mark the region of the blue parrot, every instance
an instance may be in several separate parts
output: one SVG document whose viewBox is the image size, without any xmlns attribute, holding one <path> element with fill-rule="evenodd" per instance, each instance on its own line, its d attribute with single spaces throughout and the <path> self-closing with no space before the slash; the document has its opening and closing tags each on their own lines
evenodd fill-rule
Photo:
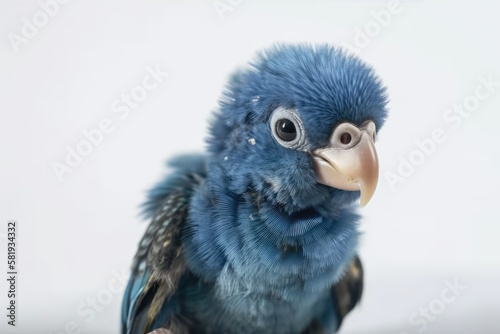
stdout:
<svg viewBox="0 0 500 334">
<path fill-rule="evenodd" d="M 180 156 L 170 162 L 172 173 L 149 192 L 143 211 L 150 223 L 139 245 L 122 305 L 122 334 L 148 333 L 161 328 L 162 333 L 180 334 L 237 333 L 335 333 L 345 317 L 360 300 L 363 287 L 363 271 L 357 252 L 359 235 L 357 205 L 364 206 L 372 197 L 378 181 L 378 163 L 374 141 L 387 116 L 387 90 L 371 68 L 356 57 L 332 46 L 294 45 L 277 45 L 260 53 L 248 66 L 237 71 L 230 79 L 210 124 L 206 154 Z"/>
</svg>

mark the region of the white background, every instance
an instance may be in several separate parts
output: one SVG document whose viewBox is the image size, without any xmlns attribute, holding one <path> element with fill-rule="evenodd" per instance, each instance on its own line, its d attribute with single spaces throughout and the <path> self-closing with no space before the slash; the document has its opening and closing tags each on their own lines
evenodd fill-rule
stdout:
<svg viewBox="0 0 500 334">
<path fill-rule="evenodd" d="M 442 118 L 450 107 L 471 100 L 481 77 L 500 82 L 499 6 L 492 2 L 406 2 L 380 26 L 373 14 L 388 10 L 388 2 L 232 1 L 233 10 L 218 14 L 213 2 L 151 1 L 72 1 L 67 4 L 17 50 L 8 39 L 15 34 L 22 36 L 23 16 L 31 20 L 42 9 L 37 1 L 1 1 L 0 6 L 0 243 L 0 263 L 6 263 L 5 235 L 8 218 L 19 221 L 19 245 L 18 326 L 14 329 L 6 324 L 7 288 L 5 278 L 0 280 L 0 333 L 63 333 L 75 323 L 83 333 L 118 333 L 121 293 L 111 293 L 108 286 L 124 289 L 113 277 L 129 266 L 138 241 L 146 225 L 137 217 L 144 193 L 164 172 L 164 160 L 176 153 L 203 150 L 208 118 L 229 75 L 238 65 L 244 65 L 256 51 L 277 42 L 309 42 L 348 46 L 374 67 L 390 90 L 390 115 L 377 144 L 381 166 L 380 185 L 372 202 L 362 211 L 364 236 L 360 253 L 366 269 L 365 293 L 362 304 L 346 321 L 342 333 L 420 333 L 421 326 L 410 323 L 411 314 L 438 302 L 448 279 L 467 287 L 423 332 L 428 333 L 500 333 L 500 282 L 499 160 L 500 90 L 499 86 L 455 129 Z M 68 149 L 85 140 L 82 130 L 96 128 L 103 118 L 111 118 L 115 129 L 60 183 L 52 168 L 53 161 L 64 162 Z M 141 83 L 148 66 L 158 66 L 171 75 L 122 121 L 111 109 L 111 103 Z M 417 157 L 415 141 L 429 138 L 436 128 L 441 128 L 446 137 L 412 174 L 392 188 L 384 175 L 397 172 L 401 158 Z M 370 44 L 356 48 L 359 29 L 371 28 Z M 88 301 L 98 296 L 105 301 L 90 319 Z"/>
</svg>

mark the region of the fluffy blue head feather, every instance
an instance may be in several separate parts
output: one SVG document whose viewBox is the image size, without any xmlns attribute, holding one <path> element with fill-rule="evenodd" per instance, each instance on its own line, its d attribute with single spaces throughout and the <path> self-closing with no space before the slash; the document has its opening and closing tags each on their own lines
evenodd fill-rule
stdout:
<svg viewBox="0 0 500 334">
<path fill-rule="evenodd" d="M 272 111 L 279 107 L 292 108 L 296 110 L 303 122 L 307 138 L 307 152 L 322 147 L 327 143 L 336 125 L 347 121 L 359 126 L 368 119 L 374 121 L 378 130 L 383 124 L 387 115 L 386 104 L 386 90 L 370 67 L 357 58 L 330 46 L 287 45 L 274 47 L 260 54 L 249 68 L 241 70 L 233 75 L 221 100 L 219 113 L 215 117 L 212 123 L 208 145 L 211 163 L 224 166 L 231 189 L 237 193 L 243 193 L 249 188 L 256 190 L 269 200 L 290 212 L 321 204 L 334 203 L 339 207 L 351 203 L 358 198 L 359 193 L 336 190 L 317 183 L 310 157 L 306 151 L 291 150 L 280 145 L 273 137 L 269 121 Z"/>
</svg>

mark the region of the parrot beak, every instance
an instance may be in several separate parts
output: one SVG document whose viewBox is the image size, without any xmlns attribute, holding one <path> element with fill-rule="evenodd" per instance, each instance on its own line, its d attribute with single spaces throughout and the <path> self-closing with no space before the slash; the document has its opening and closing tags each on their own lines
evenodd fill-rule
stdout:
<svg viewBox="0 0 500 334">
<path fill-rule="evenodd" d="M 339 148 L 324 148 L 313 151 L 313 160 L 317 178 L 319 183 L 332 187 L 344 190 L 353 191 L 360 191 L 361 195 L 360 200 L 361 207 L 364 207 L 370 200 L 375 192 L 378 181 L 379 170 L 378 159 L 373 140 L 368 133 L 362 131 L 359 141 L 353 146 L 347 149 Z"/>
</svg>

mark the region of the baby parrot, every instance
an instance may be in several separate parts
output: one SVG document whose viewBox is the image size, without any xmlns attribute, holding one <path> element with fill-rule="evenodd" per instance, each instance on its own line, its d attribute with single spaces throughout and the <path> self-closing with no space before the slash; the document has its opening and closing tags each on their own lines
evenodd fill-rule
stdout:
<svg viewBox="0 0 500 334">
<path fill-rule="evenodd" d="M 359 216 L 355 213 L 358 203 L 364 206 L 374 194 L 378 179 L 378 162 L 374 142 L 387 114 L 387 91 L 370 66 L 354 56 L 327 45 L 277 45 L 259 54 L 249 66 L 238 71 L 231 77 L 210 125 L 206 154 L 181 156 L 171 161 L 172 173 L 150 191 L 144 211 L 150 223 L 140 243 L 133 265 L 131 278 L 124 295 L 122 310 L 122 334 L 139 334 L 151 332 L 177 334 L 239 333 L 308 334 L 337 332 L 346 314 L 360 301 L 363 285 L 363 269 L 357 256 Z"/>
</svg>

